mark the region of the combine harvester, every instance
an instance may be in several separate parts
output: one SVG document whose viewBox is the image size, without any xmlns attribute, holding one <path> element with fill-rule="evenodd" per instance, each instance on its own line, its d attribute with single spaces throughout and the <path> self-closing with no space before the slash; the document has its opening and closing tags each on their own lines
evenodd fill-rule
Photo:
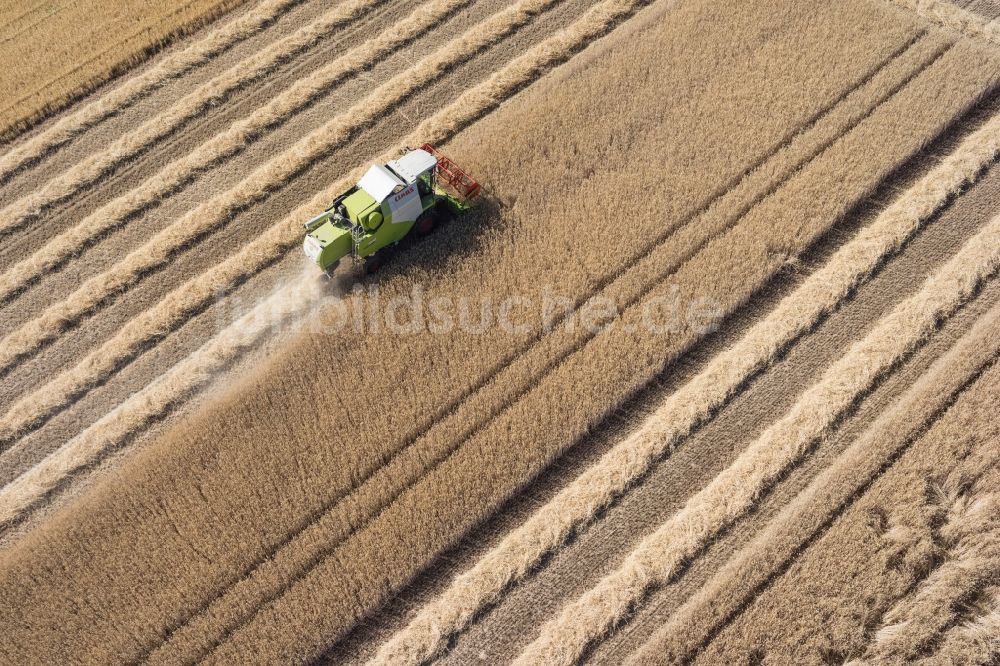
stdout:
<svg viewBox="0 0 1000 666">
<path fill-rule="evenodd" d="M 413 230 L 422 236 L 430 233 L 446 210 L 453 216 L 467 212 L 481 187 L 453 162 L 429 144 L 424 144 L 420 149 L 408 150 L 400 157 L 383 165 L 373 165 L 355 186 L 335 199 L 328 209 L 305 223 L 304 249 L 307 256 L 330 276 L 343 258 L 350 256 L 355 264 L 363 262 L 363 272 L 370 275 L 379 269 L 389 248 L 399 242 Z"/>
</svg>

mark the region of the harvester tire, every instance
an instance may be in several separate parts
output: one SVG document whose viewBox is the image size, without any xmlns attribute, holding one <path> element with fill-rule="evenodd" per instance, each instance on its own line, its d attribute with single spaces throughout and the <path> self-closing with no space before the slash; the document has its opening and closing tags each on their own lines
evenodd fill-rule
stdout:
<svg viewBox="0 0 1000 666">
<path fill-rule="evenodd" d="M 415 225 L 417 234 L 421 236 L 425 236 L 431 233 L 437 225 L 438 219 L 438 213 L 436 207 L 431 207 L 417 218 Z"/>
<path fill-rule="evenodd" d="M 382 257 L 377 254 L 369 256 L 365 259 L 363 268 L 365 275 L 374 275 L 382 268 Z"/>
</svg>

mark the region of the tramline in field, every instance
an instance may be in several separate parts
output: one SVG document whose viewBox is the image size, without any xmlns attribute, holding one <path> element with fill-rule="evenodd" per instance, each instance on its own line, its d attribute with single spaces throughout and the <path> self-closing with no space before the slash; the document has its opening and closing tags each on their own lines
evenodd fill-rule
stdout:
<svg viewBox="0 0 1000 666">
<path fill-rule="evenodd" d="M 355 187 L 337 197 L 325 211 L 305 223 L 304 250 L 307 256 L 329 275 L 335 270 L 342 258 L 349 256 L 356 262 L 363 262 L 364 273 L 372 274 L 380 268 L 387 248 L 397 243 L 414 230 L 421 235 L 430 234 L 443 214 L 459 215 L 468 211 L 481 186 L 452 161 L 429 144 L 424 144 L 421 148 L 408 150 L 400 157 L 383 165 L 372 165 Z"/>
</svg>

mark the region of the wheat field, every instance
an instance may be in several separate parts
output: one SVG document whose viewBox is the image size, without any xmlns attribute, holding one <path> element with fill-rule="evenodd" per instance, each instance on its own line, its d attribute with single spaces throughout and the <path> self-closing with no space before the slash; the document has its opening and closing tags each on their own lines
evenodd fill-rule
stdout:
<svg viewBox="0 0 1000 666">
<path fill-rule="evenodd" d="M 0 8 L 0 41 L 14 90 L 65 65 L 14 59 L 8 40 L 71 35 L 68 46 L 93 48 L 92 33 L 112 34 L 105 53 L 58 86 L 32 88 L 32 107 L 11 105 L 0 152 L 0 662 L 9 663 L 424 663 L 989 664 L 1000 658 L 998 332 L 1000 321 L 1000 7 L 981 0 L 712 1 L 708 0 L 248 0 L 189 3 L 131 19 L 129 2 L 88 13 L 70 1 Z M 427 141 L 440 147 L 484 186 L 473 210 L 399 246 L 379 274 L 365 277 L 346 264 L 328 279 L 302 254 L 302 223 L 357 181 L 369 165 Z"/>
</svg>

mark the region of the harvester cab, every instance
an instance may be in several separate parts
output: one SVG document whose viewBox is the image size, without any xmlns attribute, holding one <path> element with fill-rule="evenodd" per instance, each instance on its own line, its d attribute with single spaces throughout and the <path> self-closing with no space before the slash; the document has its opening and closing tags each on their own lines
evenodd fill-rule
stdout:
<svg viewBox="0 0 1000 666">
<path fill-rule="evenodd" d="M 305 223 L 304 249 L 307 256 L 328 274 L 332 273 L 342 258 L 350 256 L 355 263 L 362 262 L 366 273 L 374 273 L 380 266 L 386 250 L 397 243 L 414 230 L 423 235 L 429 233 L 443 214 L 457 215 L 467 211 L 481 187 L 453 162 L 427 143 L 419 149 L 409 149 L 397 159 L 371 166 L 355 186 L 337 197 L 325 211 Z"/>
</svg>

